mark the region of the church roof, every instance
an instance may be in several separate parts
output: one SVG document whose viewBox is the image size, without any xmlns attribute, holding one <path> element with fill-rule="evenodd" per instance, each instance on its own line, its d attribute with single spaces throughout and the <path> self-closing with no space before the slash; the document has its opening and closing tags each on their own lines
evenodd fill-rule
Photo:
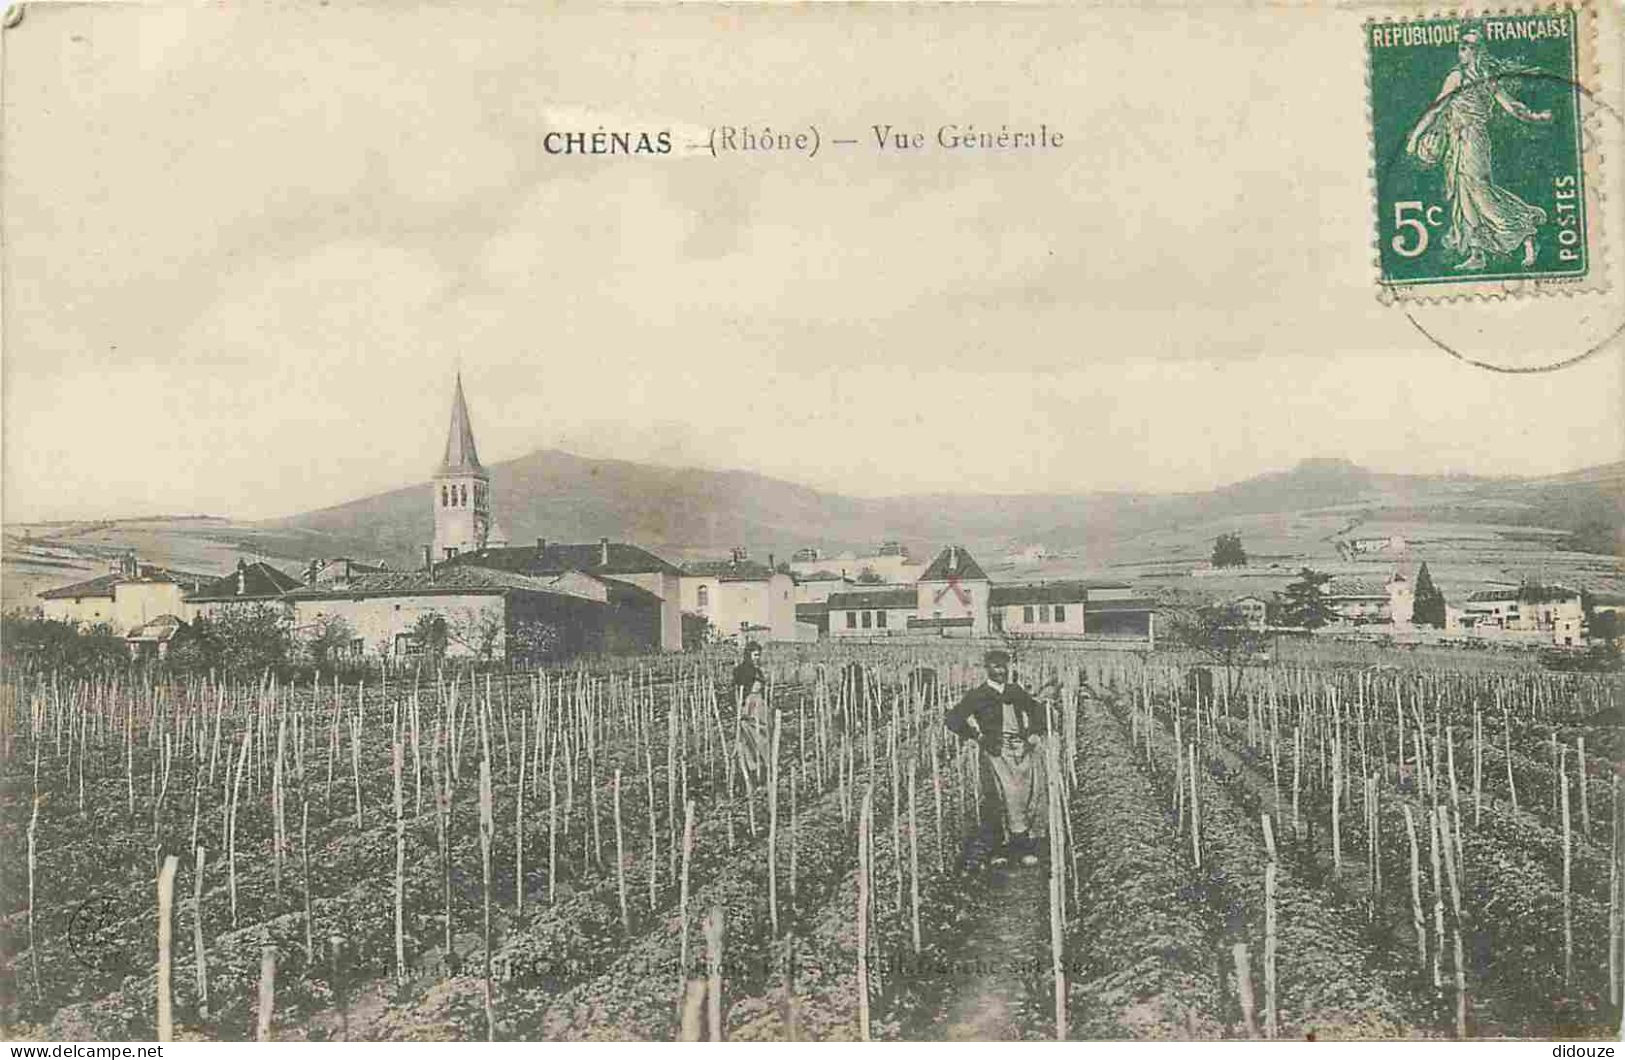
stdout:
<svg viewBox="0 0 1625 1060">
<path fill-rule="evenodd" d="M 459 372 L 456 382 L 446 446 L 438 474 L 484 474 L 485 470 L 479 460 Z"/>
<path fill-rule="evenodd" d="M 943 549 L 919 577 L 918 581 L 943 581 L 953 579 L 964 581 L 988 581 L 988 576 L 966 549 L 959 546 L 950 546 Z"/>
<path fill-rule="evenodd" d="M 493 547 L 460 553 L 439 565 L 444 566 L 468 565 L 498 569 L 535 576 L 560 573 L 567 570 L 575 570 L 595 576 L 651 573 L 680 574 L 679 568 L 640 547 L 631 544 L 602 540 L 597 544 L 540 543 L 536 546 Z"/>
</svg>

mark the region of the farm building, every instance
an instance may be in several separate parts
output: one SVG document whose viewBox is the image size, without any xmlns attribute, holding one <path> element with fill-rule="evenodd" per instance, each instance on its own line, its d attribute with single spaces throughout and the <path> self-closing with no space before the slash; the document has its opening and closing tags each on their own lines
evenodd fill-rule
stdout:
<svg viewBox="0 0 1625 1060">
<path fill-rule="evenodd" d="M 248 563 L 240 560 L 236 572 L 212 580 L 187 597 L 184 614 L 188 619 L 201 615 L 215 615 L 228 608 L 283 604 L 286 593 L 300 587 L 302 583 L 267 563 L 261 562 Z"/>
<path fill-rule="evenodd" d="M 1261 630 L 1267 628 L 1269 603 L 1258 596 L 1244 596 L 1232 601 L 1230 606 L 1235 610 L 1247 628 Z"/>
<path fill-rule="evenodd" d="M 779 641 L 796 640 L 795 596 L 792 576 L 767 565 L 750 561 L 743 549 L 735 549 L 732 558 L 724 561 L 701 561 L 683 565 L 680 580 L 682 611 L 705 618 L 717 635 Z"/>
<path fill-rule="evenodd" d="M 432 570 L 363 574 L 343 584 L 301 586 L 284 595 L 296 636 L 312 637 L 331 619 L 341 619 L 352 633 L 351 654 L 377 653 L 408 657 L 424 650 L 416 635 L 419 618 L 436 614 L 447 622 L 447 656 L 529 659 L 543 655 L 660 651 L 663 601 L 642 588 L 610 578 L 600 579 L 573 571 L 533 576 L 469 564 L 439 564 Z"/>
<path fill-rule="evenodd" d="M 838 574 L 827 572 L 819 572 L 809 575 L 795 577 L 794 594 L 796 606 L 825 603 L 831 595 L 852 590 L 855 586 L 854 580 Z"/>
<path fill-rule="evenodd" d="M 185 615 L 187 594 L 210 581 L 212 576 L 186 573 L 141 563 L 133 553 L 120 558 L 115 569 L 99 577 L 38 593 L 44 617 L 72 622 L 82 626 L 106 625 L 118 634 L 125 634 L 162 615 Z"/>
<path fill-rule="evenodd" d="M 1003 634 L 1040 637 L 1119 636 L 1150 639 L 1154 630 L 1154 602 L 1135 597 L 1131 585 L 1113 581 L 1070 581 L 1034 584 L 994 585 L 975 558 L 961 546 L 948 546 L 938 554 L 913 587 L 856 586 L 831 594 L 823 605 L 808 603 L 797 606 L 797 621 L 813 625 L 832 639 L 895 637 L 900 636 L 965 637 Z"/>
<path fill-rule="evenodd" d="M 1512 639 L 1535 641 L 1562 646 L 1574 646 L 1583 643 L 1584 614 L 1579 591 L 1565 587 L 1527 584 L 1515 587 L 1507 586 L 1477 591 L 1470 595 L 1462 608 L 1459 627 L 1478 636 L 1506 636 Z"/>
<path fill-rule="evenodd" d="M 636 545 L 614 542 L 602 537 L 597 544 L 561 544 L 538 539 L 534 546 L 490 547 L 460 554 L 436 564 L 437 571 L 466 565 L 541 578 L 577 572 L 604 582 L 616 582 L 637 587 L 661 600 L 659 649 L 669 651 L 683 650 L 680 569 Z"/>
<path fill-rule="evenodd" d="M 791 572 L 800 579 L 823 573 L 855 581 L 861 578 L 875 579 L 884 584 L 911 584 L 918 578 L 922 569 L 919 563 L 910 556 L 906 546 L 896 541 L 886 541 L 881 544 L 875 553 L 861 556 L 850 552 L 837 556 L 825 557 L 816 548 L 802 548 L 794 554 L 791 561 Z"/>
<path fill-rule="evenodd" d="M 1327 586 L 1322 597 L 1325 606 L 1337 620 L 1355 624 L 1383 623 L 1391 621 L 1392 608 L 1388 590 L 1383 584 L 1363 579 L 1337 579 Z"/>
<path fill-rule="evenodd" d="M 950 545 L 941 550 L 915 582 L 916 614 L 909 624 L 911 630 L 936 632 L 944 635 L 987 636 L 989 631 L 990 578 L 968 551 L 957 545 Z"/>
<path fill-rule="evenodd" d="M 828 617 L 828 635 L 833 638 L 901 636 L 908 633 L 917 613 L 917 591 L 909 588 L 879 588 L 837 593 L 830 596 L 824 609 Z"/>
</svg>

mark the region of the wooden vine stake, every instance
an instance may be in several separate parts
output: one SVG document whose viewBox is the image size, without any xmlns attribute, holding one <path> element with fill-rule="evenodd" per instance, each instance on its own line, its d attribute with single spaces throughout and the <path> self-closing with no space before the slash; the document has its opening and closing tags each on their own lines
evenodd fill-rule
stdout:
<svg viewBox="0 0 1625 1060">
<path fill-rule="evenodd" d="M 1272 858 L 1265 871 L 1265 953 L 1264 957 L 1265 991 L 1265 1030 L 1267 1038 L 1274 1040 L 1279 1034 L 1277 996 L 1277 923 L 1276 916 L 1277 867 Z"/>
<path fill-rule="evenodd" d="M 861 805 L 858 835 L 857 900 L 857 964 L 856 969 L 860 1030 L 861 1040 L 870 1041 L 869 969 L 867 952 L 870 893 L 870 854 L 872 814 L 872 788 L 867 788 Z"/>
<path fill-rule="evenodd" d="M 1560 766 L 1558 773 L 1561 810 L 1563 865 L 1563 925 L 1564 947 L 1564 984 L 1569 985 L 1573 978 L 1573 934 L 1571 877 L 1572 847 L 1570 802 L 1566 769 Z"/>
<path fill-rule="evenodd" d="M 911 758 L 908 767 L 908 799 L 911 915 L 911 940 L 914 954 L 919 954 L 921 950 L 921 911 L 919 877 L 918 839 L 915 786 L 916 782 L 916 762 Z"/>
<path fill-rule="evenodd" d="M 1251 977 L 1249 952 L 1246 943 L 1236 943 L 1232 948 L 1236 971 L 1236 978 L 1239 997 L 1245 1027 L 1249 1038 L 1256 1039 L 1259 1035 Z"/>
<path fill-rule="evenodd" d="M 690 799 L 685 801 L 683 830 L 681 848 L 681 866 L 679 900 L 680 926 L 680 952 L 679 983 L 687 982 L 688 968 L 689 918 L 688 908 L 690 869 L 693 842 L 694 802 Z"/>
<path fill-rule="evenodd" d="M 494 1040 L 495 1029 L 492 972 L 492 946 L 491 903 L 492 877 L 492 844 L 494 827 L 489 753 L 482 753 L 480 771 L 480 841 L 482 858 L 483 944 L 484 983 L 483 998 L 488 1040 Z"/>
<path fill-rule="evenodd" d="M 1467 1015 L 1468 1011 L 1468 1002 L 1465 972 L 1463 937 L 1463 915 L 1460 891 L 1460 879 L 1457 866 L 1456 844 L 1452 842 L 1450 816 L 1442 806 L 1440 811 L 1440 824 L 1443 830 L 1442 847 L 1446 873 L 1450 887 L 1455 924 L 1453 943 L 1454 972 L 1457 991 L 1456 1020 L 1456 1031 L 1458 1039 L 1465 1039 L 1468 1035 Z M 1458 812 L 1455 827 L 1459 835 L 1459 816 Z"/>
<path fill-rule="evenodd" d="M 396 868 L 394 886 L 394 897 L 395 929 L 394 933 L 396 976 L 397 982 L 404 982 L 406 978 L 404 943 L 404 903 L 405 831 L 403 800 L 403 747 L 398 735 L 392 747 L 393 783 L 393 802 L 395 814 L 396 848 Z"/>
<path fill-rule="evenodd" d="M 1474 815 L 1475 830 L 1480 825 L 1482 809 L 1482 750 L 1483 738 L 1481 709 L 1475 703 L 1474 712 L 1474 756 L 1473 779 Z"/>
<path fill-rule="evenodd" d="M 629 906 L 625 870 L 625 852 L 621 798 L 622 772 L 617 767 L 613 780 L 613 805 L 615 830 L 617 886 L 620 916 L 623 932 L 630 932 Z"/>
<path fill-rule="evenodd" d="M 28 916 L 30 959 L 32 977 L 37 1001 L 43 1002 L 39 968 L 38 947 L 36 932 L 36 894 L 35 879 L 37 864 L 37 830 L 40 806 L 47 796 L 36 795 L 33 800 L 32 810 L 27 834 Z"/>
<path fill-rule="evenodd" d="M 723 1041 L 722 1001 L 723 979 L 724 911 L 721 904 L 716 903 L 702 923 L 707 949 L 708 981 L 707 992 L 707 1019 L 710 1041 Z"/>
<path fill-rule="evenodd" d="M 271 1027 L 274 1003 L 277 952 L 273 946 L 265 946 L 262 951 L 261 970 L 258 989 L 258 1003 L 256 1017 L 256 1041 L 271 1041 Z"/>
<path fill-rule="evenodd" d="M 202 899 L 205 859 L 204 847 L 197 846 L 195 856 L 193 910 L 193 937 L 195 984 L 198 997 L 198 1012 L 201 1019 L 208 1019 L 208 981 L 202 911 Z"/>
<path fill-rule="evenodd" d="M 1621 1004 L 1622 955 L 1621 950 L 1622 925 L 1620 856 L 1621 852 L 1621 827 L 1620 782 L 1617 772 L 1611 779 L 1611 824 L 1609 952 L 1610 999 L 1616 1006 Z"/>
<path fill-rule="evenodd" d="M 1416 938 L 1420 971 L 1426 972 L 1427 964 L 1427 943 L 1420 888 L 1419 846 L 1414 817 L 1410 805 L 1403 805 L 1410 853 L 1410 877 L 1412 901 L 1413 925 Z"/>
<path fill-rule="evenodd" d="M 175 855 L 167 855 L 157 881 L 158 920 L 157 925 L 157 962 L 156 1005 L 157 1037 L 160 1042 L 169 1042 L 173 1040 L 172 963 L 172 914 L 175 876 L 178 860 Z"/>
<path fill-rule="evenodd" d="M 1066 1002 L 1067 992 L 1064 959 L 1064 883 L 1061 876 L 1065 862 L 1056 840 L 1064 827 L 1059 785 L 1063 782 L 1060 774 L 1056 738 L 1052 736 L 1045 740 L 1050 857 L 1048 878 L 1056 1041 L 1067 1040 L 1068 1023 Z M 916 886 L 915 945 L 918 953 L 918 907 Z M 1193 812 L 1193 836 L 1196 832 L 1196 818 Z"/>
</svg>

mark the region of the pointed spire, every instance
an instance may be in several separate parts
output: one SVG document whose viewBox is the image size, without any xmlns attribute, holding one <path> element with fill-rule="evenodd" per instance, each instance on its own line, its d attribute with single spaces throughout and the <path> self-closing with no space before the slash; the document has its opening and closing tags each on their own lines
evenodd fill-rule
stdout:
<svg viewBox="0 0 1625 1060">
<path fill-rule="evenodd" d="M 459 372 L 457 376 L 447 440 L 440 474 L 471 473 L 484 474 L 484 469 L 479 460 Z"/>
</svg>

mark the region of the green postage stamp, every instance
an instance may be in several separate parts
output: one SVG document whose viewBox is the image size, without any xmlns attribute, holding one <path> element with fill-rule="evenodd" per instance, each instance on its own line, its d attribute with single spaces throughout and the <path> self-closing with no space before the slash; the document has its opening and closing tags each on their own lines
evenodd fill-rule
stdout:
<svg viewBox="0 0 1625 1060">
<path fill-rule="evenodd" d="M 1377 256 L 1382 290 L 1394 299 L 1583 289 L 1600 285 L 1604 272 L 1592 258 L 1599 252 L 1596 161 L 1587 150 L 1586 107 L 1593 27 L 1583 9 L 1557 7 L 1514 13 L 1466 14 L 1420 20 L 1368 22 L 1365 27 L 1373 160 Z"/>
</svg>

